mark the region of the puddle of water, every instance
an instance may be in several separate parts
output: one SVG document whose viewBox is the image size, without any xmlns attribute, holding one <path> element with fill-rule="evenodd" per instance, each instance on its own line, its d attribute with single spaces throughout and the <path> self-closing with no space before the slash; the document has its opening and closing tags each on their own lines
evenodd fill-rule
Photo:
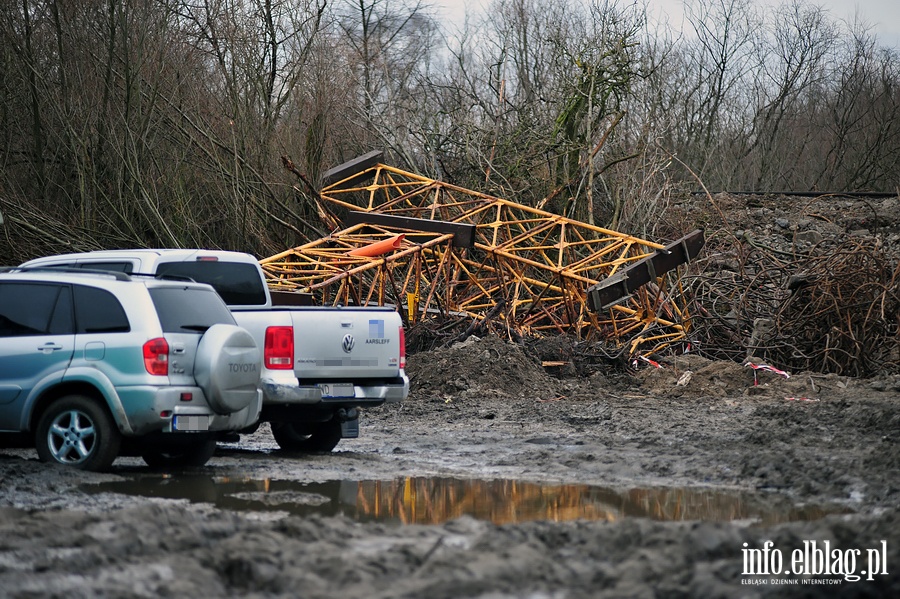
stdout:
<svg viewBox="0 0 900 599">
<path fill-rule="evenodd" d="M 315 483 L 279 480 L 260 480 L 180 474 L 176 475 L 140 475 L 123 481 L 81 486 L 90 494 L 112 493 L 213 503 L 218 508 L 242 511 L 282 511 L 297 515 L 342 515 L 361 521 L 380 521 L 407 524 L 437 524 L 464 515 L 501 524 L 538 520 L 562 521 L 580 519 L 613 521 L 634 516 L 663 521 L 749 521 L 758 525 L 770 525 L 788 521 L 813 520 L 835 513 L 848 513 L 848 509 L 837 506 L 795 506 L 785 497 L 725 490 L 689 488 L 642 488 L 625 491 L 578 484 L 553 485 L 509 480 L 468 480 L 428 477 L 411 477 L 385 481 L 334 481 Z"/>
</svg>

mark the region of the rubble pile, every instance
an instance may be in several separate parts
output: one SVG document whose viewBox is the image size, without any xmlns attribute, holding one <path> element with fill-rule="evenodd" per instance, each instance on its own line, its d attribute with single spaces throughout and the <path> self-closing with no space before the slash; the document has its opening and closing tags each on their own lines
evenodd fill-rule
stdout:
<svg viewBox="0 0 900 599">
<path fill-rule="evenodd" d="M 855 199 L 822 196 L 818 198 L 718 196 L 706 208 L 711 224 L 706 254 L 682 281 L 693 297 L 692 347 L 706 357 L 739 361 L 753 356 L 788 369 L 862 376 L 900 371 L 900 260 L 899 198 Z"/>
</svg>

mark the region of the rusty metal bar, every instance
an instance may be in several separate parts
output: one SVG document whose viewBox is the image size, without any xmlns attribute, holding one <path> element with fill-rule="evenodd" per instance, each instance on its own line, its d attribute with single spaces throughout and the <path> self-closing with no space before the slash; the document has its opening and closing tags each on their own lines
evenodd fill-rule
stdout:
<svg viewBox="0 0 900 599">
<path fill-rule="evenodd" d="M 589 288 L 587 292 L 589 308 L 596 311 L 604 310 L 619 302 L 626 300 L 640 287 L 681 265 L 688 263 L 697 256 L 704 244 L 703 230 L 696 230 L 649 256 L 617 272 L 605 280 Z"/>
</svg>

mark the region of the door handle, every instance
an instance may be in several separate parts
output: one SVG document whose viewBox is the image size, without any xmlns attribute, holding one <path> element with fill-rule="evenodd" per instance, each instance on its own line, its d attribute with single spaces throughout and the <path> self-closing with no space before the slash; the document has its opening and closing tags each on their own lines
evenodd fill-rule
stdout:
<svg viewBox="0 0 900 599">
<path fill-rule="evenodd" d="M 42 346 L 40 346 L 36 349 L 46 354 L 47 353 L 51 353 L 52 351 L 59 350 L 63 349 L 63 346 L 52 342 L 48 342 Z"/>
</svg>

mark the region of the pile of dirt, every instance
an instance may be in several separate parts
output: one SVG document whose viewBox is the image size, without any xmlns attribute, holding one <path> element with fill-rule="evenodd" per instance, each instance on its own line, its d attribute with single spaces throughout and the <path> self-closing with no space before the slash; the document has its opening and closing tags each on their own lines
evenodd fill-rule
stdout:
<svg viewBox="0 0 900 599">
<path fill-rule="evenodd" d="M 499 400 L 547 400 L 557 399 L 586 400 L 617 393 L 640 392 L 663 398 L 777 398 L 793 401 L 817 401 L 821 396 L 850 397 L 854 394 L 885 391 L 900 392 L 900 375 L 888 373 L 866 379 L 805 371 L 789 372 L 754 357 L 740 362 L 710 359 L 697 354 L 671 355 L 657 361 L 641 357 L 635 359 L 627 372 L 614 364 L 587 359 L 587 344 L 565 336 L 536 339 L 524 344 L 489 335 L 483 338 L 473 336 L 452 346 L 417 353 L 409 357 L 407 372 L 411 376 L 411 401 L 481 401 L 486 397 Z"/>
<path fill-rule="evenodd" d="M 478 399 L 489 393 L 496 396 L 514 399 L 554 396 L 560 393 L 561 386 L 558 380 L 548 375 L 540 363 L 525 352 L 522 346 L 491 335 L 484 338 L 472 336 L 451 346 L 409 356 L 407 372 L 411 380 L 411 388 L 416 398 L 464 399 L 469 398 Z"/>
<path fill-rule="evenodd" d="M 887 375 L 869 380 L 862 380 L 838 375 L 807 372 L 792 373 L 769 365 L 756 357 L 741 363 L 724 360 L 711 360 L 698 355 L 687 354 L 668 358 L 660 362 L 641 361 L 645 365 L 634 375 L 646 392 L 659 397 L 769 397 L 800 401 L 817 401 L 823 394 L 832 397 L 850 395 L 864 388 L 875 390 L 900 390 L 900 376 Z"/>
</svg>

